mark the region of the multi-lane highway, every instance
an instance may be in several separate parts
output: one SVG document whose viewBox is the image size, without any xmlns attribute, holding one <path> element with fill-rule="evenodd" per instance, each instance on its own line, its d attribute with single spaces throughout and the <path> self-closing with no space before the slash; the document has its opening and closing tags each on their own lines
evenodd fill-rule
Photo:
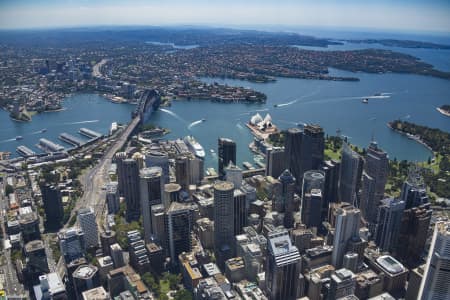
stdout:
<svg viewBox="0 0 450 300">
<path fill-rule="evenodd" d="M 71 213 L 71 218 L 75 215 L 78 210 L 83 207 L 92 207 L 96 215 L 97 224 L 102 224 L 105 217 L 106 210 L 105 208 L 106 204 L 105 200 L 106 196 L 106 192 L 103 188 L 109 181 L 108 171 L 112 162 L 113 155 L 122 148 L 140 121 L 138 116 L 128 124 L 126 128 L 122 131 L 114 142 L 104 154 L 97 165 L 84 174 L 81 180 L 83 187 L 83 195 L 77 202 Z M 63 262 L 62 258 L 60 258 L 57 265 L 57 270 L 60 275 L 64 274 Z M 69 227 L 68 222 L 64 227 Z M 99 228 L 100 232 L 103 228 Z"/>
</svg>

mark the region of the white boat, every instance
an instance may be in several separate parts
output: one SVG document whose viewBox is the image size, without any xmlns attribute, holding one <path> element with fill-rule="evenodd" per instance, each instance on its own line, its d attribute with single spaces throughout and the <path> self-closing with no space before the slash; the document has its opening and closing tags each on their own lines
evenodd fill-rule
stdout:
<svg viewBox="0 0 450 300">
<path fill-rule="evenodd" d="M 205 153 L 204 149 L 195 139 L 192 135 L 191 135 L 184 137 L 184 141 L 188 147 L 190 151 L 194 154 L 199 158 L 203 159 L 205 157 Z"/>
</svg>

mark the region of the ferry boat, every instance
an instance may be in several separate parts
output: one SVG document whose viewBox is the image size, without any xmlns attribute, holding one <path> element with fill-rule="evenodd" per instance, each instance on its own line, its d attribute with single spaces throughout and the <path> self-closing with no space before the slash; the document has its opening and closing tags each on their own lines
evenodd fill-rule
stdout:
<svg viewBox="0 0 450 300">
<path fill-rule="evenodd" d="M 45 128 L 43 129 L 39 132 L 44 133 L 48 130 Z"/>
<path fill-rule="evenodd" d="M 16 135 L 15 140 L 22 140 L 23 138 L 23 136 L 17 136 Z"/>
<path fill-rule="evenodd" d="M 368 104 L 369 100 L 368 98 L 364 98 L 362 101 L 362 103 L 367 104 Z"/>
<path fill-rule="evenodd" d="M 215 153 L 215 150 L 214 149 L 210 149 L 210 153 L 213 154 Z"/>
<path fill-rule="evenodd" d="M 190 136 L 187 136 L 183 139 L 186 144 L 191 152 L 196 156 L 199 158 L 203 159 L 205 156 L 205 152 L 202 146 L 197 142 L 193 136 L 189 135 Z"/>
</svg>

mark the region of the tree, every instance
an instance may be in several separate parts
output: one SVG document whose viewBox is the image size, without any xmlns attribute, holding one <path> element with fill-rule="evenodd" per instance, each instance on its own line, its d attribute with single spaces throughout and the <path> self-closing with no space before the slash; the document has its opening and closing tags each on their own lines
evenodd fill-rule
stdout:
<svg viewBox="0 0 450 300">
<path fill-rule="evenodd" d="M 184 289 L 177 291 L 175 295 L 174 296 L 174 300 L 191 300 L 193 299 L 192 295 L 188 290 Z"/>
</svg>

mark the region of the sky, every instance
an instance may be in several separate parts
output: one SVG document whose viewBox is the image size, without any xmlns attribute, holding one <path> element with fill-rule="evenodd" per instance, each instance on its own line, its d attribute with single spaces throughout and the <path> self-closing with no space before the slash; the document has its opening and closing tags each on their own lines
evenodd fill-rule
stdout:
<svg viewBox="0 0 450 300">
<path fill-rule="evenodd" d="M 92 26 L 105 25 L 172 25 L 253 26 L 262 25 L 285 26 L 312 26 L 334 28 L 366 28 L 415 32 L 433 32 L 450 33 L 450 0 L 284 0 L 134 0 L 0 0 L 0 29 Z"/>
</svg>

